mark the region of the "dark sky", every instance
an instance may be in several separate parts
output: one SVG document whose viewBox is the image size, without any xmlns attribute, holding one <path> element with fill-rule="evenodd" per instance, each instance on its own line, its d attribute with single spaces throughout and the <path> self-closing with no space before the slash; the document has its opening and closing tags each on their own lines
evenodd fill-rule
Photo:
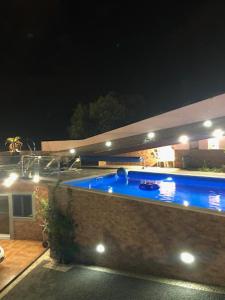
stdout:
<svg viewBox="0 0 225 300">
<path fill-rule="evenodd" d="M 149 112 L 149 116 L 221 93 L 225 91 L 225 5 L 224 1 L 152 1 L 139 1 L 118 3 L 114 1 L 92 1 L 91 5 L 87 1 L 61 0 L 7 0 L 0 3 L 0 32 L 1 36 L 0 51 L 0 95 L 1 103 L 0 116 L 1 140 L 8 136 L 31 137 L 36 140 L 45 139 L 66 139 L 69 120 L 76 103 L 93 101 L 97 97 L 111 91 L 123 94 L 140 94 L 146 98 L 146 108 Z"/>
</svg>

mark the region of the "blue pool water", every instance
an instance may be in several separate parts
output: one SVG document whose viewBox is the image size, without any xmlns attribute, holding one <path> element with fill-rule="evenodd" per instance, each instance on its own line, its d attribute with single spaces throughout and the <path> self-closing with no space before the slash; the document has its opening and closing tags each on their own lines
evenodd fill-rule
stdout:
<svg viewBox="0 0 225 300">
<path fill-rule="evenodd" d="M 210 209 L 220 211 L 225 211 L 225 179 L 212 178 L 206 177 L 184 176 L 182 175 L 150 173 L 131 171 L 129 171 L 127 180 L 120 180 L 116 174 L 111 174 L 104 176 L 66 182 L 65 184 L 76 187 L 87 189 L 103 191 L 109 193 L 113 193 L 150 199 L 158 200 L 164 202 L 179 204 L 187 207 L 190 206 Z M 146 191 L 139 188 L 140 183 L 144 183 L 147 182 L 152 182 L 159 185 L 159 189 L 152 191 Z"/>
</svg>

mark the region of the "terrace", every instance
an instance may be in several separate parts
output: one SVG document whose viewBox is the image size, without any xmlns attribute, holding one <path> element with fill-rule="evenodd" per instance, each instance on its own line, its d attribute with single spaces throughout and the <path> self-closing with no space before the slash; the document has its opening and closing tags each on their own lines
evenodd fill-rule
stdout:
<svg viewBox="0 0 225 300">
<path fill-rule="evenodd" d="M 55 187 L 56 183 L 61 181 L 54 194 L 54 201 L 64 217 L 70 211 L 70 217 L 79 226 L 70 228 L 76 236 L 76 241 L 79 245 L 80 252 L 75 254 L 76 262 L 140 273 L 188 280 L 206 284 L 225 285 L 224 265 L 225 261 L 223 235 L 225 223 L 224 213 L 225 209 L 225 174 L 220 167 L 220 173 L 214 171 L 225 162 L 224 145 L 225 111 L 218 105 L 225 102 L 225 95 L 217 97 L 155 117 L 82 141 L 58 142 L 44 142 L 39 153 L 21 153 L 16 157 L 2 156 L 0 199 L 0 209 L 2 206 L 2 216 L 9 218 L 1 224 L 7 225 L 1 233 L 3 238 L 20 239 L 33 239 L 42 240 L 41 221 L 37 213 L 42 199 L 48 199 Z M 204 172 L 198 167 L 183 169 L 177 168 L 187 154 L 192 156 L 194 163 L 207 160 L 208 166 Z M 117 169 L 126 167 L 128 172 L 124 181 L 118 181 Z M 140 190 L 143 184 L 147 187 L 153 184 L 158 186 L 156 190 Z M 212 145 L 212 139 L 218 148 L 208 149 L 200 148 L 204 145 Z M 149 158 L 149 153 L 157 153 L 159 156 Z M 29 221 L 29 232 L 25 230 Z M 199 114 L 199 107 L 205 112 Z"/>
</svg>

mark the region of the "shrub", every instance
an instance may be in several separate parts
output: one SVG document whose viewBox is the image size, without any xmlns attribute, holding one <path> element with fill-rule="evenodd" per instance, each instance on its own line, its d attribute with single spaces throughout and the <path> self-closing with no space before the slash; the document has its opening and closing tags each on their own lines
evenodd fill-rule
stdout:
<svg viewBox="0 0 225 300">
<path fill-rule="evenodd" d="M 58 189 L 59 183 L 53 188 L 50 196 L 49 203 L 44 210 L 44 215 L 47 221 L 47 227 L 48 235 L 51 251 L 52 256 L 57 262 L 67 264 L 73 262 L 75 258 L 75 254 L 79 251 L 79 247 L 75 241 L 75 229 L 77 226 L 75 223 L 71 213 L 72 209 L 72 194 L 70 190 L 68 190 L 69 199 L 66 211 L 62 212 L 58 206 L 56 194 Z"/>
</svg>

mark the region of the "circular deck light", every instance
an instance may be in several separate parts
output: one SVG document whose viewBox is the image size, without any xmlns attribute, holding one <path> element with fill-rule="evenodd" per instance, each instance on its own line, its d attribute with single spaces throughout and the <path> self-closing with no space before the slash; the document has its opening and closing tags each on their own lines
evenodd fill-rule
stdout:
<svg viewBox="0 0 225 300">
<path fill-rule="evenodd" d="M 105 246 L 102 244 L 98 244 L 96 247 L 96 251 L 101 254 L 105 252 Z"/>
<path fill-rule="evenodd" d="M 215 129 L 212 134 L 213 136 L 214 137 L 219 139 L 223 137 L 224 133 L 225 132 L 221 129 Z"/>
<path fill-rule="evenodd" d="M 179 142 L 183 144 L 187 144 L 189 140 L 189 137 L 187 135 L 183 135 L 179 137 Z"/>
<path fill-rule="evenodd" d="M 189 206 L 189 202 L 185 200 L 184 202 L 183 200 L 183 204 L 186 208 L 187 207 Z"/>
<path fill-rule="evenodd" d="M 71 149 L 69 150 L 70 154 L 75 154 L 76 150 L 75 149 Z"/>
<path fill-rule="evenodd" d="M 212 125 L 212 121 L 210 120 L 206 120 L 203 124 L 204 127 L 211 127 Z"/>
<path fill-rule="evenodd" d="M 110 147 L 112 144 L 112 142 L 111 141 L 107 141 L 105 144 L 106 147 Z"/>
<path fill-rule="evenodd" d="M 183 252 L 180 254 L 180 258 L 183 263 L 188 264 L 192 264 L 195 260 L 195 258 L 191 253 L 187 252 Z"/>
<path fill-rule="evenodd" d="M 108 188 L 108 193 L 113 193 L 113 188 L 111 187 Z"/>
<path fill-rule="evenodd" d="M 149 132 L 147 135 L 147 136 L 149 139 L 153 139 L 155 137 L 155 133 L 153 132 Z"/>
</svg>

